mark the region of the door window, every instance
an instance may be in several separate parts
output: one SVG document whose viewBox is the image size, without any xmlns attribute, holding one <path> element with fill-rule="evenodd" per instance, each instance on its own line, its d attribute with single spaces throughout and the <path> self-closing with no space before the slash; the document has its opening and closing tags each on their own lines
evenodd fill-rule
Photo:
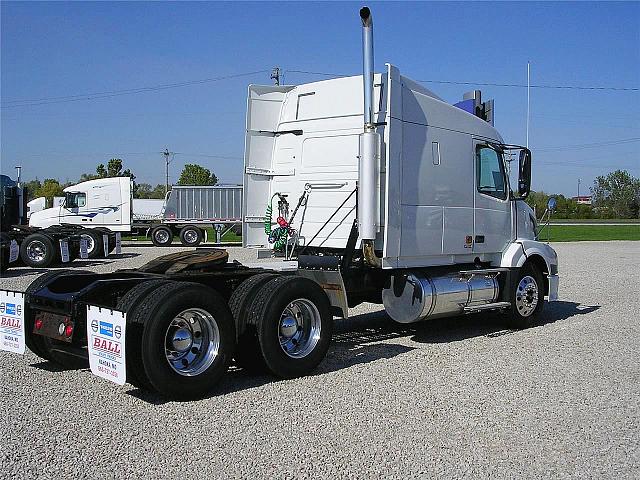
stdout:
<svg viewBox="0 0 640 480">
<path fill-rule="evenodd" d="M 67 208 L 80 208 L 86 206 L 86 193 L 66 193 L 65 206 Z"/>
<path fill-rule="evenodd" d="M 507 195 L 503 161 L 502 160 L 502 155 L 492 148 L 487 146 L 479 146 L 477 150 L 477 186 L 478 192 L 500 199 L 506 199 Z"/>
</svg>

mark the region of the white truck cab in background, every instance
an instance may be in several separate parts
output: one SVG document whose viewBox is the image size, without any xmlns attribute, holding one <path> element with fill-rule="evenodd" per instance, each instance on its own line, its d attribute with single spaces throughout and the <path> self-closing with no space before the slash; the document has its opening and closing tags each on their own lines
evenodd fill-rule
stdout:
<svg viewBox="0 0 640 480">
<path fill-rule="evenodd" d="M 128 177 L 112 177 L 86 181 L 64 189 L 65 196 L 62 205 L 34 212 L 29 215 L 29 226 L 45 228 L 53 225 L 68 224 L 78 225 L 88 228 L 103 227 L 115 232 L 126 232 L 131 230 L 132 210 L 132 180 Z"/>
</svg>

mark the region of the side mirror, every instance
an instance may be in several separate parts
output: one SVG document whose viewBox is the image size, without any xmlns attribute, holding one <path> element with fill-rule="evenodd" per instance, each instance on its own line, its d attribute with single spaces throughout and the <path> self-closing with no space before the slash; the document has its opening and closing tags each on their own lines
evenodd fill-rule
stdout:
<svg viewBox="0 0 640 480">
<path fill-rule="evenodd" d="M 550 197 L 548 200 L 547 205 L 547 209 L 551 212 L 555 211 L 557 203 L 556 199 L 554 197 Z"/>
<path fill-rule="evenodd" d="M 520 151 L 519 160 L 519 167 L 518 190 L 519 196 L 522 198 L 526 198 L 530 192 L 531 182 L 531 150 L 525 148 Z"/>
</svg>

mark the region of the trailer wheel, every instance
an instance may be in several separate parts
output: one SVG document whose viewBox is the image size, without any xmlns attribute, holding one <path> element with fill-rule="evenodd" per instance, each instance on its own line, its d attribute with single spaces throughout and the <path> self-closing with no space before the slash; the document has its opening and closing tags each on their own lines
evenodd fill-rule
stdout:
<svg viewBox="0 0 640 480">
<path fill-rule="evenodd" d="M 311 280 L 296 276 L 278 276 L 264 285 L 256 295 L 249 310 L 250 322 L 256 324 L 261 351 L 267 366 L 272 373 L 283 378 L 291 378 L 304 375 L 316 368 L 326 355 L 332 335 L 333 320 L 327 296 L 318 284 Z"/>
<path fill-rule="evenodd" d="M 151 233 L 151 237 L 152 243 L 156 246 L 164 247 L 168 246 L 172 243 L 173 237 L 173 233 L 169 227 L 161 225 L 154 228 Z"/>
<path fill-rule="evenodd" d="M 544 307 L 544 281 L 542 273 L 533 263 L 527 263 L 520 268 L 514 284 L 511 288 L 514 288 L 511 310 L 507 314 L 506 321 L 510 327 L 515 328 L 522 329 L 531 327 L 535 325 Z"/>
<path fill-rule="evenodd" d="M 35 319 L 30 310 L 25 313 L 25 342 L 27 347 L 38 356 L 42 358 L 62 365 L 69 368 L 77 368 L 77 360 L 74 358 L 69 359 L 70 356 L 52 351 L 53 344 L 53 340 L 40 335 L 33 334 L 34 324 Z M 27 297 L 40 289 L 45 285 L 59 276 L 70 273 L 76 274 L 79 273 L 92 273 L 84 270 L 75 270 L 66 269 L 48 272 L 38 277 L 26 288 L 25 293 Z"/>
<path fill-rule="evenodd" d="M 146 376 L 142 362 L 141 349 L 142 334 L 144 326 L 143 322 L 139 318 L 142 310 L 138 307 L 143 304 L 143 300 L 148 293 L 169 282 L 169 280 L 160 279 L 145 281 L 137 285 L 126 293 L 117 303 L 116 309 L 126 313 L 127 317 L 126 344 L 126 363 L 127 379 L 129 383 L 136 387 L 150 391 L 154 391 L 153 387 Z"/>
<path fill-rule="evenodd" d="M 256 326 L 248 323 L 248 310 L 253 300 L 261 287 L 277 275 L 269 272 L 255 275 L 244 281 L 235 289 L 229 300 L 229 306 L 233 315 L 238 333 L 238 338 L 236 350 L 234 357 L 235 363 L 242 368 L 253 373 L 263 373 L 266 369 L 266 364 L 261 352 L 256 330 Z"/>
<path fill-rule="evenodd" d="M 39 233 L 34 233 L 25 238 L 20 247 L 20 256 L 25 265 L 32 267 L 48 267 L 59 260 L 59 250 L 55 248 L 53 240 L 49 236 Z"/>
<path fill-rule="evenodd" d="M 197 227 L 188 225 L 182 228 L 180 232 L 179 236 L 181 243 L 185 246 L 195 247 L 201 243 L 203 236 L 202 230 Z"/>
<path fill-rule="evenodd" d="M 230 364 L 235 344 L 235 335 L 232 316 L 224 299 L 216 291 L 199 284 L 184 282 L 171 282 L 150 292 L 140 306 L 140 318 L 144 323 L 141 346 L 141 353 L 145 374 L 157 392 L 171 398 L 186 400 L 201 397 L 213 389 Z"/>
<path fill-rule="evenodd" d="M 87 240 L 87 256 L 91 259 L 98 258 L 103 256 L 103 245 L 102 234 L 94 230 L 89 229 L 81 234 L 81 237 Z"/>
</svg>

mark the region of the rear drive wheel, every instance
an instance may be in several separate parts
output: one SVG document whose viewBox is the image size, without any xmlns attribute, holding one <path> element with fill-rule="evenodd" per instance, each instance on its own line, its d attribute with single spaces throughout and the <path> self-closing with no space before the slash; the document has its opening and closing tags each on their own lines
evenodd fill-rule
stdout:
<svg viewBox="0 0 640 480">
<path fill-rule="evenodd" d="M 26 237 L 20 247 L 20 256 L 25 265 L 36 268 L 41 267 L 47 267 L 59 261 L 59 251 L 53 239 L 47 235 L 39 233 L 35 233 Z"/>
<path fill-rule="evenodd" d="M 92 259 L 97 258 L 104 256 L 103 247 L 103 242 L 102 233 L 89 229 L 88 229 L 82 233 L 81 232 L 81 237 L 87 240 L 87 254 L 88 258 Z"/>
<path fill-rule="evenodd" d="M 506 321 L 510 327 L 520 329 L 532 327 L 537 323 L 544 306 L 544 282 L 542 273 L 536 266 L 531 263 L 526 263 L 519 271 L 515 282 L 511 308 L 507 315 Z"/>
<path fill-rule="evenodd" d="M 127 322 L 126 337 L 126 363 L 127 381 L 136 387 L 150 391 L 155 390 L 146 376 L 142 362 L 141 351 L 141 344 L 144 325 L 141 314 L 146 306 L 144 299 L 151 292 L 157 288 L 169 282 L 169 280 L 160 279 L 145 281 L 137 285 L 126 293 L 117 303 L 116 309 L 126 313 Z"/>
<path fill-rule="evenodd" d="M 173 238 L 173 234 L 170 228 L 166 226 L 161 225 L 154 228 L 151 233 L 151 239 L 154 245 L 157 246 L 163 247 L 171 245 Z"/>
<path fill-rule="evenodd" d="M 145 300 L 147 304 L 141 313 L 144 323 L 141 346 L 141 355 L 145 373 L 151 384 L 159 393 L 171 398 L 184 400 L 202 397 L 214 388 L 229 366 L 235 345 L 235 335 L 232 316 L 225 301 L 216 291 L 199 284 L 184 282 L 171 282 L 150 292 Z"/>
<path fill-rule="evenodd" d="M 257 324 L 257 330 L 261 351 L 267 366 L 274 375 L 285 378 L 292 378 L 304 375 L 316 368 L 326 355 L 332 335 L 333 320 L 328 299 L 321 287 L 314 281 L 296 276 L 280 276 L 271 280 L 262 287 L 255 297 L 249 310 L 250 322 Z"/>
<path fill-rule="evenodd" d="M 181 229 L 179 237 L 181 242 L 184 246 L 189 246 L 194 247 L 200 244 L 202 240 L 203 236 L 202 231 L 200 228 L 193 226 L 186 226 Z"/>
<path fill-rule="evenodd" d="M 242 368 L 250 372 L 257 373 L 263 373 L 266 369 L 266 365 L 261 352 L 256 330 L 256 325 L 252 324 L 248 324 L 248 310 L 253 300 L 261 287 L 276 276 L 276 274 L 266 273 L 255 275 L 244 281 L 234 291 L 229 301 L 229 306 L 233 315 L 236 327 L 239 333 L 236 350 L 234 357 L 235 363 Z"/>
</svg>

